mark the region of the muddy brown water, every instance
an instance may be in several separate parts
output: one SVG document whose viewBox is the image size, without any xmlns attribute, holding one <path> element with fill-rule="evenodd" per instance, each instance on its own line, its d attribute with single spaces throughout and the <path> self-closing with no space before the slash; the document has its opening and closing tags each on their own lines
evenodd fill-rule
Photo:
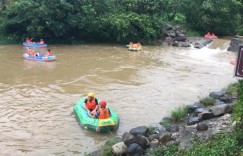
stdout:
<svg viewBox="0 0 243 156">
<path fill-rule="evenodd" d="M 210 45 L 202 49 L 167 47 L 166 45 L 154 46 L 144 46 L 142 52 L 129 52 L 124 46 L 118 45 L 53 45 L 49 46 L 58 59 L 54 62 L 36 62 L 22 59 L 23 49 L 23 45 L 0 45 L 0 52 L 0 155 L 82 155 L 97 149 L 108 139 L 114 136 L 121 136 L 124 132 L 128 131 L 132 128 L 143 125 L 150 126 L 158 123 L 164 116 L 169 115 L 172 110 L 180 106 L 193 103 L 204 97 L 208 96 L 209 92 L 219 90 L 229 84 L 237 80 L 233 76 L 234 66 L 229 63 L 230 59 L 235 57 L 236 53 L 226 51 L 229 44 L 229 40 L 219 39 L 213 41 Z M 82 129 L 75 118 L 73 107 L 76 102 L 90 91 L 95 93 L 100 99 L 105 99 L 113 109 L 118 112 L 120 119 L 120 125 L 118 131 L 104 134 L 99 134 Z"/>
</svg>

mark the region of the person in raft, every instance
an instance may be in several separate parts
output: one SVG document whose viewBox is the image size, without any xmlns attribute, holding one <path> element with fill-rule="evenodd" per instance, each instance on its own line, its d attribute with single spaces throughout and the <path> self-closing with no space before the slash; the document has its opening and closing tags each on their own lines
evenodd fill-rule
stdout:
<svg viewBox="0 0 243 156">
<path fill-rule="evenodd" d="M 99 102 L 99 108 L 96 114 L 93 116 L 92 117 L 100 119 L 106 119 L 110 117 L 111 116 L 111 112 L 110 112 L 109 108 L 106 107 L 106 103 L 107 105 L 106 101 L 102 100 Z"/>
<path fill-rule="evenodd" d="M 91 117 L 95 115 L 97 110 L 98 110 L 98 102 L 97 97 L 96 99 L 94 93 L 91 93 L 91 92 L 87 94 L 87 97 L 84 102 L 83 106 L 87 111 L 89 116 L 91 116 Z"/>
<path fill-rule="evenodd" d="M 44 40 L 42 39 L 39 40 L 41 41 L 37 42 L 40 44 L 44 44 Z"/>
<path fill-rule="evenodd" d="M 34 50 L 31 49 L 27 47 L 27 53 L 31 56 L 35 56 L 35 54 Z"/>
<path fill-rule="evenodd" d="M 52 53 L 49 48 L 48 50 L 45 54 L 45 56 L 51 56 L 52 54 Z"/>
<path fill-rule="evenodd" d="M 33 42 L 28 38 L 26 38 L 26 43 L 31 44 Z"/>
</svg>

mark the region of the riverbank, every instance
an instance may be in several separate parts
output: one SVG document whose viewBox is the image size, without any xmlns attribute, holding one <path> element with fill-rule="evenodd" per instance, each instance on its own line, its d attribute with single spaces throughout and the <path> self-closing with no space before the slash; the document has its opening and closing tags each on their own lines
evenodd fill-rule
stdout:
<svg viewBox="0 0 243 156">
<path fill-rule="evenodd" d="M 232 114 L 233 108 L 237 100 L 237 84 L 232 84 L 220 91 L 212 92 L 205 98 L 194 104 L 179 108 L 172 112 L 170 117 L 164 117 L 158 126 L 153 127 L 141 126 L 131 129 L 130 132 L 125 132 L 120 139 L 120 137 L 116 137 L 111 140 L 107 141 L 101 149 L 89 154 L 91 156 L 126 155 L 145 155 L 149 156 L 170 155 L 189 155 L 193 153 L 198 155 L 238 155 L 242 154 L 243 146 L 239 145 L 234 134 L 234 127 L 236 123 L 232 118 Z M 215 145 L 209 148 L 208 145 L 212 145 L 211 144 Z"/>
</svg>

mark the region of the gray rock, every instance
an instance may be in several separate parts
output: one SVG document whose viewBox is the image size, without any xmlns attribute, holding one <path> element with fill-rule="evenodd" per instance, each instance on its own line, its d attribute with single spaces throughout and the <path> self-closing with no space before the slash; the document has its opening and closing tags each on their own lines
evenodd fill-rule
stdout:
<svg viewBox="0 0 243 156">
<path fill-rule="evenodd" d="M 121 155 L 125 153 L 126 153 L 127 149 L 127 146 L 123 143 L 125 142 L 120 142 L 112 146 L 112 153 L 116 155 Z"/>
<path fill-rule="evenodd" d="M 220 99 L 216 99 L 214 105 L 218 105 L 225 104 L 224 102 L 219 100 Z"/>
<path fill-rule="evenodd" d="M 229 105 L 225 104 L 221 104 L 223 105 L 213 106 L 208 110 L 213 113 L 214 116 L 219 116 L 225 114 L 227 109 L 228 109 Z"/>
<path fill-rule="evenodd" d="M 165 129 L 169 132 L 178 132 L 179 130 L 179 126 L 177 125 L 172 125 L 167 128 Z"/>
<path fill-rule="evenodd" d="M 201 108 L 202 108 L 202 105 L 199 103 L 193 103 L 195 104 L 189 105 L 188 106 L 187 105 L 188 113 L 193 113 L 196 109 Z"/>
<path fill-rule="evenodd" d="M 153 139 L 150 143 L 150 148 L 154 148 L 158 146 L 159 144 L 159 143 L 158 139 Z"/>
<path fill-rule="evenodd" d="M 195 114 L 198 115 L 200 113 L 205 113 L 209 112 L 209 110 L 205 108 L 199 108 L 195 110 Z"/>
<path fill-rule="evenodd" d="M 232 99 L 229 95 L 225 94 L 223 95 L 225 96 L 219 97 L 221 98 L 219 99 L 225 103 L 231 103 L 232 101 Z"/>
<path fill-rule="evenodd" d="M 127 132 L 125 132 L 122 136 L 122 141 L 128 146 L 133 143 L 135 142 L 134 137 L 135 136 Z"/>
<path fill-rule="evenodd" d="M 212 92 L 208 95 L 211 97 L 216 98 L 214 99 L 219 99 L 219 98 L 224 96 L 225 92 L 220 92 L 222 91 L 214 92 L 216 91 Z"/>
<path fill-rule="evenodd" d="M 144 154 L 144 150 L 140 145 L 136 143 L 131 143 L 133 144 L 129 145 L 127 152 L 129 156 L 140 156 Z"/>
<path fill-rule="evenodd" d="M 138 144 L 145 149 L 149 146 L 149 141 L 147 137 L 146 139 L 146 137 L 142 135 L 138 135 L 134 137 L 135 144 L 136 142 Z"/>
<path fill-rule="evenodd" d="M 193 117 L 189 118 L 187 125 L 192 125 L 200 122 L 199 117 Z"/>
<path fill-rule="evenodd" d="M 130 133 L 134 135 L 139 135 L 137 134 L 143 135 L 147 135 L 148 131 L 149 128 L 145 126 L 141 126 L 134 128 L 130 130 Z"/>
<path fill-rule="evenodd" d="M 228 49 L 228 51 L 238 52 L 239 50 L 240 45 L 243 44 L 243 39 L 238 38 L 234 38 L 232 39 L 231 40 L 230 45 Z"/>
<path fill-rule="evenodd" d="M 197 131 L 204 131 L 208 130 L 208 125 L 205 123 L 199 123 L 199 125 L 198 123 L 196 127 Z"/>
<path fill-rule="evenodd" d="M 158 137 L 159 142 L 161 143 L 165 143 L 171 140 L 172 138 L 171 137 L 171 133 L 169 132 L 161 132 Z"/>
<path fill-rule="evenodd" d="M 213 118 L 214 116 L 212 112 L 203 112 L 198 114 L 199 120 L 205 120 Z"/>
<path fill-rule="evenodd" d="M 193 136 L 191 132 L 186 130 L 182 130 L 184 131 L 181 131 L 181 141 L 179 145 L 179 150 L 186 149 L 187 148 L 188 149 L 192 148 L 192 140 Z"/>
<path fill-rule="evenodd" d="M 153 135 L 149 135 L 148 140 L 151 141 L 155 139 L 158 139 L 158 134 L 151 134 Z"/>
</svg>

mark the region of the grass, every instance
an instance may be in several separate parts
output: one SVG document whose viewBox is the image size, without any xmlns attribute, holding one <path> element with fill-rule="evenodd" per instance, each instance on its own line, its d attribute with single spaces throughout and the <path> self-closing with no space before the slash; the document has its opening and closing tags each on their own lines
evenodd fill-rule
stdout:
<svg viewBox="0 0 243 156">
<path fill-rule="evenodd" d="M 200 104 L 201 103 L 205 106 L 210 106 L 214 105 L 215 99 L 212 97 L 207 97 L 205 98 L 200 100 Z"/>
<path fill-rule="evenodd" d="M 182 120 L 185 119 L 188 113 L 187 111 L 187 107 L 185 106 L 181 106 L 183 107 L 180 107 L 176 109 L 171 112 L 171 116 L 174 122 L 184 121 Z"/>
</svg>

